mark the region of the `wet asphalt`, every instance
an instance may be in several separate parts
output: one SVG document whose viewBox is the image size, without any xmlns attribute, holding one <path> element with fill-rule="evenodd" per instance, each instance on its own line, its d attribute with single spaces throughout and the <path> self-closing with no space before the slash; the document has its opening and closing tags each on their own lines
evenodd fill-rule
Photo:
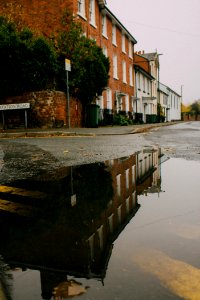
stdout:
<svg viewBox="0 0 200 300">
<path fill-rule="evenodd" d="M 111 159 L 128 156 L 140 150 L 145 146 L 154 145 L 159 145 L 163 153 L 169 157 L 178 157 L 193 160 L 200 160 L 200 122 L 189 122 L 185 123 L 181 123 L 165 126 L 149 126 L 145 125 L 137 126 L 98 128 L 86 128 L 59 130 L 28 131 L 28 135 L 25 131 L 3 132 L 4 136 L 0 137 L 0 184 L 11 182 L 17 179 L 25 179 L 39 176 L 44 173 L 53 174 L 55 170 L 68 166 L 90 163 L 100 162 Z M 5 134 L 9 134 L 9 137 L 5 138 Z"/>
</svg>

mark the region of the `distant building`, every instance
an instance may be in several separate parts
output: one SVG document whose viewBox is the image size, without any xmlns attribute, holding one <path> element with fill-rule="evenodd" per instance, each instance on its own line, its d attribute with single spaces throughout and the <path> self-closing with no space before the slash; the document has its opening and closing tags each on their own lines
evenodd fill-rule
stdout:
<svg viewBox="0 0 200 300">
<path fill-rule="evenodd" d="M 144 74 L 138 73 L 135 78 L 137 79 L 136 86 L 137 84 L 137 92 L 135 95 L 136 101 L 140 103 L 140 113 L 142 113 L 142 121 L 149 123 L 154 123 L 158 120 L 156 119 L 157 113 L 157 101 L 158 103 L 157 95 L 157 91 L 158 85 L 157 85 L 159 74 L 159 55 L 157 52 L 153 53 L 145 53 L 144 51 L 140 51 L 135 53 L 134 60 L 135 66 L 139 66 L 145 70 L 148 75 L 144 76 Z M 135 69 L 137 72 L 137 67 Z M 147 95 L 146 93 L 147 90 Z"/>
<path fill-rule="evenodd" d="M 181 120 L 181 97 L 178 93 L 174 91 L 169 87 L 161 83 L 159 78 L 160 76 L 159 54 L 157 52 L 153 53 L 145 53 L 144 51 L 136 52 L 134 58 L 135 70 L 136 74 L 137 72 L 138 65 L 142 68 L 153 77 L 151 80 L 151 96 L 148 98 L 143 95 L 146 89 L 147 81 L 142 74 L 137 74 L 135 76 L 136 80 L 135 99 L 141 103 L 139 112 L 143 114 L 142 117 L 144 122 L 150 123 L 158 121 L 172 121 Z M 151 105 L 151 110 L 149 110 L 151 117 L 147 116 L 147 112 L 144 110 L 145 105 Z M 158 105 L 161 105 L 161 111 L 163 112 L 158 113 Z M 157 118 L 155 117 L 157 114 Z"/>
<path fill-rule="evenodd" d="M 182 99 L 181 95 L 180 95 L 176 92 L 172 90 L 172 89 L 168 87 L 169 95 L 168 104 L 169 102 L 169 120 L 167 121 L 174 121 L 181 120 L 181 103 Z"/>
</svg>

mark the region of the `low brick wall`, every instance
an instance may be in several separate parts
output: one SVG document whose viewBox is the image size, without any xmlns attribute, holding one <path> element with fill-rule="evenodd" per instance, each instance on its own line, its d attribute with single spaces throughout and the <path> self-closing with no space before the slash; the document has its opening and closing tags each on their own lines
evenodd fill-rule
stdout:
<svg viewBox="0 0 200 300">
<path fill-rule="evenodd" d="M 39 91 L 35 92 L 26 93 L 20 96 L 11 97 L 5 98 L 1 100 L 1 104 L 26 103 L 30 103 L 31 108 L 28 111 L 28 127 L 44 127 L 48 128 L 57 127 L 61 127 L 64 125 L 68 126 L 67 101 L 65 92 L 55 91 Z M 76 99 L 70 98 L 70 127 L 82 127 L 82 106 L 80 102 Z M 17 111 L 11 111 L 10 113 L 17 115 Z"/>
<path fill-rule="evenodd" d="M 200 114 L 196 114 L 198 115 L 191 113 L 182 113 L 182 120 L 185 121 L 200 121 Z"/>
</svg>

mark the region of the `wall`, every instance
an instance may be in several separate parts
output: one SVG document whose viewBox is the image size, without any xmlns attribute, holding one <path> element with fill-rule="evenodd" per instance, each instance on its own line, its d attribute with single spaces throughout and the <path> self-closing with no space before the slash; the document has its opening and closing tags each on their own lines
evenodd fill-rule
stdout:
<svg viewBox="0 0 200 300">
<path fill-rule="evenodd" d="M 182 113 L 182 120 L 185 121 L 200 121 L 200 114 L 197 115 L 192 113 Z"/>
<path fill-rule="evenodd" d="M 56 91 L 41 91 L 37 92 L 26 93 L 21 96 L 9 97 L 2 99 L 1 104 L 24 103 L 30 103 L 32 107 L 28 111 L 28 126 L 34 127 L 35 126 L 43 126 L 48 128 L 55 127 L 62 127 L 65 123 L 68 127 L 67 110 L 67 101 L 66 96 L 64 92 Z M 78 127 L 82 126 L 82 106 L 80 102 L 76 99 L 70 99 L 70 111 L 71 121 L 70 123 L 71 127 Z M 19 110 L 9 112 L 5 110 L 5 117 L 8 119 L 9 116 L 17 120 L 17 114 L 19 114 Z"/>
<path fill-rule="evenodd" d="M 72 11 L 74 9 L 74 5 L 73 0 L 54 0 L 48 1 L 42 0 L 0 0 L 0 14 L 8 16 L 11 20 L 15 21 L 18 25 L 24 27 L 24 23 L 38 33 L 42 33 L 45 35 L 51 35 L 57 29 L 60 27 L 60 19 L 62 16 L 63 12 L 66 8 Z"/>
</svg>

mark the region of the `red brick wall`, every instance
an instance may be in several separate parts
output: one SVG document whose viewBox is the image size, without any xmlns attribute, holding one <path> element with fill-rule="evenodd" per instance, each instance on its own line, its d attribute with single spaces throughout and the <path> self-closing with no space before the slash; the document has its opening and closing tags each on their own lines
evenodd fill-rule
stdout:
<svg viewBox="0 0 200 300">
<path fill-rule="evenodd" d="M 6 15 L 12 20 L 16 22 L 19 26 L 23 26 L 25 24 L 37 32 L 41 32 L 46 35 L 51 35 L 60 25 L 60 19 L 63 14 L 63 12 L 66 8 L 72 11 L 74 10 L 74 5 L 73 0 L 53 0 L 49 1 L 41 0 L 0 0 L 0 14 Z"/>
<path fill-rule="evenodd" d="M 133 96 L 134 94 L 134 87 L 130 86 L 129 77 L 129 66 L 132 65 L 133 67 L 133 59 L 129 57 L 129 43 L 127 36 L 126 37 L 126 53 L 122 52 L 122 32 L 117 26 L 116 29 L 116 47 L 112 42 L 112 28 L 113 24 L 111 19 L 107 17 L 107 31 L 108 39 L 104 38 L 102 40 L 102 44 L 106 46 L 108 50 L 108 55 L 110 58 L 110 76 L 109 85 L 112 89 L 113 105 L 114 111 L 115 109 L 115 91 L 119 91 L 129 95 L 129 96 Z M 113 54 L 117 55 L 118 69 L 118 80 L 113 78 Z M 126 63 L 126 77 L 127 83 L 124 83 L 123 80 L 122 63 L 123 59 Z M 123 99 L 123 108 L 121 109 L 125 110 L 125 99 Z M 131 111 L 132 109 L 132 103 L 130 100 L 129 105 Z M 133 74 L 133 83 L 134 81 L 134 72 Z"/>
<path fill-rule="evenodd" d="M 112 22 L 111 18 L 107 17 L 107 33 L 108 37 L 106 40 L 102 35 L 102 12 L 98 4 L 98 1 L 95 1 L 96 21 L 96 26 L 89 25 L 89 0 L 85 0 L 86 4 L 86 18 L 77 17 L 77 20 L 81 21 L 83 29 L 88 37 L 94 38 L 99 46 L 105 45 L 108 50 L 108 54 L 111 63 L 109 87 L 112 91 L 112 106 L 115 111 L 115 91 L 119 91 L 129 95 L 130 110 L 132 110 L 132 101 L 130 97 L 134 95 L 134 87 L 129 85 L 129 66 L 133 64 L 133 59 L 129 58 L 128 39 L 126 36 L 126 55 L 122 51 L 122 31 L 117 26 L 117 46 L 112 45 Z M 0 14 L 7 14 L 12 19 L 19 24 L 26 24 L 37 32 L 41 32 L 46 35 L 50 35 L 60 27 L 60 19 L 65 9 L 70 9 L 76 17 L 78 8 L 78 0 L 53 0 L 49 1 L 43 0 L 0 0 Z M 119 79 L 117 80 L 113 78 L 112 69 L 113 68 L 112 63 L 113 53 L 116 53 L 118 57 L 118 75 Z M 127 84 L 123 83 L 122 78 L 122 60 L 126 60 L 127 78 Z M 107 97 L 106 92 L 103 93 L 104 99 L 104 108 L 107 108 Z M 123 106 L 122 110 L 125 110 L 125 97 L 123 97 Z M 134 81 L 134 71 L 133 73 L 133 83 Z"/>
<path fill-rule="evenodd" d="M 200 121 L 200 114 L 196 115 L 197 114 L 187 113 L 183 113 L 182 116 L 182 120 L 185 121 Z"/>
<path fill-rule="evenodd" d="M 149 61 L 145 58 L 139 55 L 138 54 L 143 54 L 140 52 L 139 51 L 137 55 L 137 53 L 134 54 L 134 61 L 136 65 L 138 65 L 143 68 L 146 72 L 150 73 L 150 66 Z"/>
<path fill-rule="evenodd" d="M 41 91 L 37 92 L 26 93 L 22 96 L 10 97 L 6 98 L 1 101 L 1 104 L 24 103 L 30 103 L 31 107 L 29 113 L 28 125 L 32 122 L 31 126 L 39 124 L 40 126 L 44 126 L 50 128 L 55 126 L 55 120 L 61 121 L 68 126 L 67 113 L 67 101 L 66 96 L 64 92 L 54 91 Z M 74 99 L 70 99 L 70 114 L 71 118 L 70 127 L 78 127 L 82 126 L 82 105 L 78 100 Z M 12 112 L 17 114 L 17 111 Z"/>
</svg>

